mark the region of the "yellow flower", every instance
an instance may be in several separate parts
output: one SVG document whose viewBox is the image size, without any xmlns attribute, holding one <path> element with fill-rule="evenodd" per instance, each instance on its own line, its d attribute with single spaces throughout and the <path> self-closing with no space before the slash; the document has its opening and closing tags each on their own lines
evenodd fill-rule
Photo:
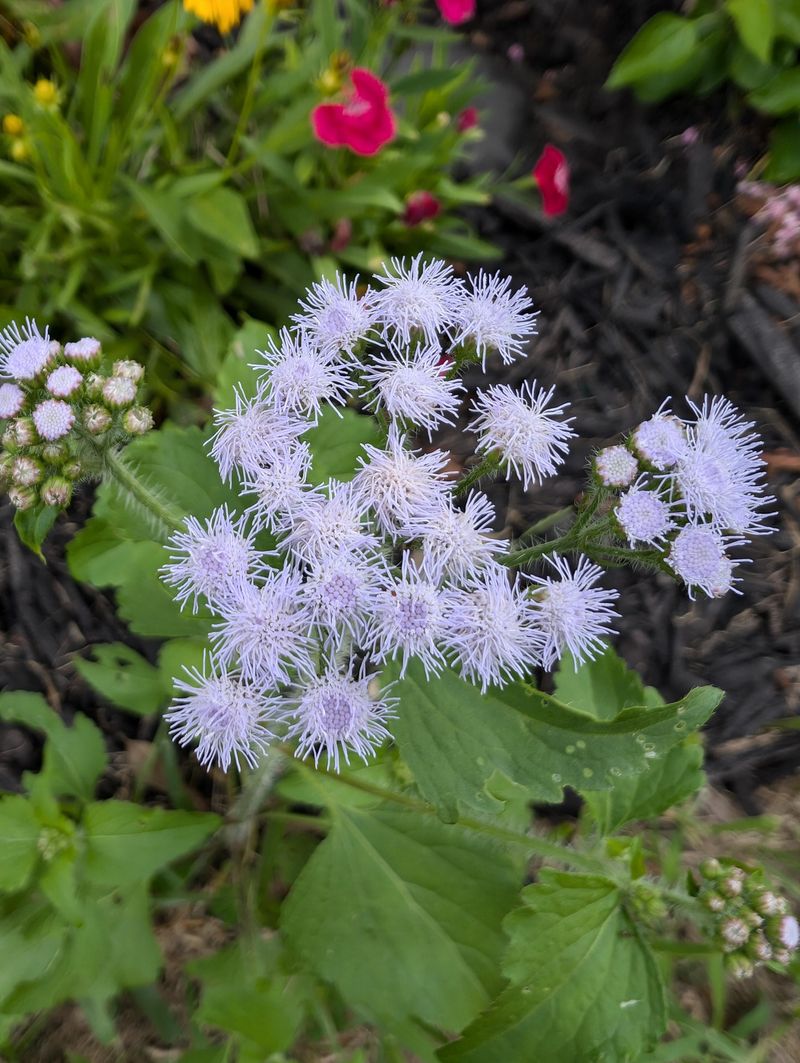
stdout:
<svg viewBox="0 0 800 1063">
<path fill-rule="evenodd" d="M 40 78 L 36 82 L 33 88 L 33 94 L 36 101 L 39 105 L 45 108 L 57 108 L 60 102 L 60 94 L 56 84 L 48 79 Z"/>
<path fill-rule="evenodd" d="M 2 122 L 2 128 L 4 133 L 9 136 L 16 137 L 21 136 L 24 131 L 24 124 L 22 119 L 16 114 L 10 113 L 4 116 Z"/>
<path fill-rule="evenodd" d="M 183 5 L 186 10 L 198 16 L 201 20 L 215 24 L 221 33 L 227 33 L 239 22 L 244 14 L 252 9 L 254 0 L 183 0 Z"/>
<path fill-rule="evenodd" d="M 30 152 L 27 143 L 24 139 L 18 138 L 13 140 L 10 146 L 10 154 L 12 159 L 17 162 L 25 162 L 29 157 Z"/>
</svg>

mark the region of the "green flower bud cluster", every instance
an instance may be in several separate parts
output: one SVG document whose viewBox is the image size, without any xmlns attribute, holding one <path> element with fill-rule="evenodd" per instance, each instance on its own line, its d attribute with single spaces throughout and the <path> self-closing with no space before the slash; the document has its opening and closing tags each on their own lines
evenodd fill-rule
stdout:
<svg viewBox="0 0 800 1063">
<path fill-rule="evenodd" d="M 787 966 L 800 943 L 800 930 L 797 919 L 790 912 L 788 902 L 769 885 L 761 868 L 747 868 L 732 861 L 721 861 L 713 858 L 704 861 L 699 870 L 701 881 L 698 896 L 701 903 L 710 914 L 714 937 L 726 955 L 726 963 L 730 971 L 739 977 L 750 976 L 756 967 L 769 962 L 781 966 Z"/>
<path fill-rule="evenodd" d="M 99 477 L 105 453 L 148 431 L 154 422 L 150 410 L 136 401 L 145 368 L 135 361 L 121 360 L 109 365 L 104 359 L 100 341 L 89 336 L 64 346 L 50 339 L 47 328 L 42 336 L 34 322 L 28 321 L 21 331 L 15 324 L 0 332 L 0 400 L 0 489 L 5 489 L 16 508 L 23 511 L 39 505 L 65 507 L 70 503 L 76 481 Z"/>
</svg>

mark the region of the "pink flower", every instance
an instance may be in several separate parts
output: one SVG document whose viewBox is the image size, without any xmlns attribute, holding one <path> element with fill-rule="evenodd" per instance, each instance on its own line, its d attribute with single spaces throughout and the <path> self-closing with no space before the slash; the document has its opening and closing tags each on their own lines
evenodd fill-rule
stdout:
<svg viewBox="0 0 800 1063">
<path fill-rule="evenodd" d="M 562 152 L 552 144 L 547 144 L 533 169 L 532 174 L 538 185 L 541 194 L 543 211 L 546 216 L 551 217 L 563 214 L 568 209 L 570 172 L 566 158 Z"/>
<path fill-rule="evenodd" d="M 394 115 L 388 104 L 388 88 L 374 73 L 362 68 L 355 68 L 351 73 L 352 90 L 346 103 L 326 103 L 316 106 L 312 112 L 311 119 L 315 136 L 323 143 L 330 147 L 347 147 L 359 155 L 374 155 L 387 143 L 393 139 L 396 133 L 396 123 Z"/>
<path fill-rule="evenodd" d="M 477 107 L 471 106 L 465 109 L 458 115 L 456 125 L 458 132 L 463 133 L 468 131 L 478 126 L 479 122 L 479 113 Z"/>
<path fill-rule="evenodd" d="M 415 226 L 426 220 L 436 217 L 441 212 L 441 202 L 428 191 L 421 190 L 410 194 L 407 198 L 403 220 L 407 226 Z"/>
<path fill-rule="evenodd" d="M 452 25 L 457 25 L 467 21 L 474 17 L 476 12 L 476 0 L 436 0 L 437 5 L 441 14 L 445 21 Z"/>
</svg>

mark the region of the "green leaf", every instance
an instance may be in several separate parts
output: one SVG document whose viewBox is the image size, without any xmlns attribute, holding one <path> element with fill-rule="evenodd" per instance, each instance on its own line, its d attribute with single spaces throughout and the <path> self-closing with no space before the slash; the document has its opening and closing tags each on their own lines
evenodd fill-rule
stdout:
<svg viewBox="0 0 800 1063">
<path fill-rule="evenodd" d="M 0 862 L 0 890 L 10 892 L 24 888 L 31 876 L 38 856 L 37 844 L 41 826 L 37 820 L 32 804 L 22 795 L 11 795 L 0 798 L 0 851 L 2 855 Z"/>
<path fill-rule="evenodd" d="M 408 1017 L 452 1031 L 464 1027 L 498 988 L 498 962 L 503 943 L 499 922 L 514 901 L 520 873 L 503 851 L 478 835 L 413 812 L 333 807 L 334 827 L 300 873 L 283 908 L 281 924 L 287 939 L 317 974 L 335 985 L 349 1004 L 395 1031 Z"/>
<path fill-rule="evenodd" d="M 230 187 L 220 187 L 191 199 L 186 210 L 187 221 L 198 231 L 229 248 L 242 258 L 256 259 L 259 255 L 259 241 L 251 220 L 246 201 L 242 195 Z"/>
<path fill-rule="evenodd" d="M 624 662 L 608 645 L 600 656 L 576 669 L 569 653 L 563 657 L 555 676 L 555 694 L 561 702 L 587 714 L 598 720 L 610 720 L 615 718 L 622 709 L 631 706 L 639 706 L 649 703 L 646 690 L 638 674 L 626 666 Z"/>
<path fill-rule="evenodd" d="M 794 67 L 780 73 L 766 84 L 750 93 L 747 98 L 749 103 L 756 109 L 772 115 L 787 115 L 800 110 L 800 67 Z"/>
<path fill-rule="evenodd" d="M 58 515 L 61 511 L 59 507 L 38 505 L 28 510 L 17 510 L 14 515 L 14 527 L 22 543 L 30 549 L 44 561 L 41 546 L 55 522 Z"/>
<path fill-rule="evenodd" d="M 508 917 L 504 924 L 511 941 L 503 968 L 511 983 L 465 1032 L 461 1039 L 439 1051 L 442 1063 L 562 1063 L 594 1063 L 601 1060 L 636 1060 L 661 1035 L 666 1023 L 664 988 L 655 959 L 620 904 L 620 893 L 615 884 L 603 878 L 542 869 L 539 883 L 522 891 L 523 906 Z"/>
<path fill-rule="evenodd" d="M 697 40 L 697 30 L 694 21 L 672 14 L 659 13 L 649 20 L 626 46 L 614 65 L 606 83 L 607 88 L 616 89 L 635 84 L 643 79 L 675 70 L 690 59 Z"/>
<path fill-rule="evenodd" d="M 780 122 L 773 131 L 770 141 L 770 152 L 769 161 L 765 171 L 765 178 L 776 183 L 784 183 L 800 179 L 800 118 L 792 118 Z"/>
<path fill-rule="evenodd" d="M 86 809 L 83 822 L 86 835 L 86 875 L 95 885 L 119 888 L 146 881 L 157 871 L 179 857 L 197 848 L 220 824 L 219 816 L 205 813 L 147 809 L 132 803 L 110 800 L 91 804 Z"/>
<path fill-rule="evenodd" d="M 458 64 L 451 66 L 440 67 L 434 65 L 403 76 L 394 81 L 391 86 L 392 93 L 400 96 L 411 95 L 445 87 L 462 76 L 462 67 Z"/>
<path fill-rule="evenodd" d="M 764 62 L 769 60 L 775 35 L 775 20 L 773 0 L 726 0 L 726 7 L 735 24 L 740 40 L 755 56 Z"/>
<path fill-rule="evenodd" d="M 46 739 L 42 770 L 39 776 L 56 796 L 71 795 L 85 801 L 91 800 L 97 780 L 104 770 L 107 762 L 105 745 L 99 729 L 85 716 L 76 713 L 71 726 L 67 726 L 49 706 L 41 695 L 27 692 L 16 691 L 0 693 L 0 720 L 15 723 L 44 732 Z"/>
<path fill-rule="evenodd" d="M 581 791 L 611 789 L 619 778 L 644 772 L 648 763 L 664 755 L 690 731 L 702 725 L 719 703 L 723 694 L 712 687 L 696 688 L 678 702 L 662 707 L 628 706 L 614 720 L 598 720 L 520 682 L 484 695 L 449 671 L 429 680 L 415 661 L 392 691 L 400 699 L 399 716 L 393 728 L 402 757 L 410 768 L 420 791 L 448 820 L 455 820 L 460 808 L 495 814 L 504 806 L 486 790 L 486 782 L 497 770 L 526 789 L 533 800 L 559 801 L 567 784 Z M 387 671 L 387 678 L 394 678 L 397 669 Z"/>
<path fill-rule="evenodd" d="M 123 538 L 113 524 L 97 516 L 92 516 L 67 545 L 66 555 L 70 571 L 75 579 L 91 583 L 97 587 L 113 586 L 125 582 L 131 573 L 140 570 L 139 556 L 149 543 L 136 542 Z"/>
<path fill-rule="evenodd" d="M 783 38 L 796 45 L 800 45 L 800 0 L 779 0 L 774 8 L 774 13 L 776 25 L 776 36 Z"/>
<path fill-rule="evenodd" d="M 354 476 L 357 468 L 357 460 L 362 454 L 362 444 L 379 445 L 380 431 L 374 418 L 359 414 L 348 408 L 341 411 L 326 409 L 315 427 L 305 435 L 311 449 L 313 461 L 311 475 L 312 482 L 320 484 L 332 477 L 342 480 L 349 480 Z"/>
<path fill-rule="evenodd" d="M 260 373 L 249 365 L 257 361 L 255 351 L 264 349 L 270 336 L 276 338 L 275 330 L 269 325 L 255 319 L 249 319 L 237 332 L 234 336 L 217 378 L 214 391 L 214 407 L 221 409 L 234 407 L 236 391 L 242 391 L 248 398 L 255 394 Z"/>
<path fill-rule="evenodd" d="M 116 705 L 143 716 L 156 712 L 166 700 L 168 693 L 163 684 L 158 670 L 134 650 L 122 643 L 92 645 L 91 650 L 94 661 L 75 657 L 72 662 L 79 674 L 103 696 Z"/>
</svg>

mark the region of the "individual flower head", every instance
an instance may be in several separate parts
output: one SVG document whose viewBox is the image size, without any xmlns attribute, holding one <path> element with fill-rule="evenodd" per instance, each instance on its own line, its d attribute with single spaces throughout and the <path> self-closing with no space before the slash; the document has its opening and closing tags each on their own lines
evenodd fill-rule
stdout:
<svg viewBox="0 0 800 1063">
<path fill-rule="evenodd" d="M 618 488 L 622 488 L 629 485 L 636 479 L 639 468 L 637 460 L 631 452 L 624 445 L 614 445 L 600 450 L 594 460 L 594 467 L 598 477 L 604 486 Z"/>
<path fill-rule="evenodd" d="M 368 556 L 339 549 L 321 555 L 309 565 L 304 586 L 313 625 L 326 642 L 337 648 L 344 638 L 349 637 L 356 646 L 363 641 L 379 595 L 388 578 L 386 564 L 378 554 Z"/>
<path fill-rule="evenodd" d="M 508 385 L 493 386 L 479 393 L 475 401 L 476 418 L 472 427 L 479 437 L 479 449 L 485 453 L 498 451 L 509 475 L 513 472 L 522 479 L 526 491 L 532 483 L 541 483 L 546 477 L 554 475 L 568 450 L 567 441 L 576 435 L 569 426 L 572 418 L 562 419 L 563 412 L 570 404 L 550 405 L 555 389 L 538 389 L 534 381 L 524 383 L 517 393 Z"/>
<path fill-rule="evenodd" d="M 394 708 L 397 699 L 387 697 L 385 693 L 373 698 L 370 690 L 370 678 L 362 673 L 355 676 L 341 672 L 331 662 L 323 675 L 306 680 L 290 700 L 288 739 L 298 739 L 296 755 L 302 758 L 312 756 L 316 765 L 325 756 L 327 766 L 339 771 L 341 757 L 348 765 L 351 753 L 365 761 L 375 753 L 377 747 L 392 736 L 385 726 L 386 721 L 395 715 Z"/>
<path fill-rule="evenodd" d="M 48 441 L 54 441 L 62 438 L 69 433 L 75 423 L 75 415 L 69 403 L 61 400 L 49 399 L 38 404 L 33 411 L 32 416 L 37 432 L 42 439 Z"/>
<path fill-rule="evenodd" d="M 261 392 L 249 400 L 237 389 L 234 409 L 214 411 L 214 423 L 217 429 L 209 441 L 211 455 L 219 466 L 221 478 L 226 482 L 230 481 L 235 470 L 250 474 L 278 459 L 297 443 L 301 435 L 309 429 L 309 423 L 297 417 L 278 410 L 266 400 Z"/>
<path fill-rule="evenodd" d="M 688 524 L 680 530 L 672 542 L 665 560 L 667 564 L 685 584 L 690 598 L 694 599 L 695 590 L 699 589 L 712 598 L 721 597 L 730 590 L 736 591 L 733 563 L 726 553 L 726 547 L 743 544 L 743 540 L 726 539 L 710 524 Z"/>
<path fill-rule="evenodd" d="M 476 10 L 476 0 L 436 0 L 437 6 L 444 20 L 451 25 L 458 25 L 470 20 L 475 16 Z"/>
<path fill-rule="evenodd" d="M 254 0 L 183 0 L 183 5 L 185 10 L 195 15 L 203 21 L 215 25 L 221 34 L 225 34 L 230 32 L 240 21 L 244 15 L 252 9 Z"/>
<path fill-rule="evenodd" d="M 422 567 L 427 576 L 436 583 L 448 577 L 453 583 L 463 583 L 493 561 L 497 555 L 507 549 L 508 543 L 490 536 L 496 516 L 494 506 L 485 495 L 473 491 L 468 497 L 462 510 L 454 508 L 449 499 L 436 499 L 428 509 L 420 510 L 405 528 L 410 538 L 420 538 L 422 551 Z"/>
<path fill-rule="evenodd" d="M 457 118 L 456 127 L 459 133 L 465 133 L 479 126 L 480 116 L 478 109 L 473 106 L 469 106 L 459 113 Z"/>
<path fill-rule="evenodd" d="M 22 408 L 25 400 L 25 396 L 21 388 L 14 384 L 8 383 L 0 384 L 0 419 L 6 419 L 16 416 Z"/>
<path fill-rule="evenodd" d="M 264 374 L 264 391 L 279 412 L 297 416 L 318 417 L 324 402 L 334 407 L 346 402 L 348 393 L 357 386 L 350 376 L 345 365 L 319 348 L 315 342 L 301 333 L 295 335 L 287 329 L 281 329 L 278 345 L 269 337 L 267 350 L 257 352 L 263 356 L 264 362 L 251 366 Z"/>
<path fill-rule="evenodd" d="M 549 217 L 559 216 L 568 209 L 570 189 L 570 171 L 565 155 L 552 144 L 547 144 L 533 169 L 532 174 L 538 186 L 542 201 L 543 213 Z"/>
<path fill-rule="evenodd" d="M 402 220 L 406 226 L 413 227 L 436 217 L 440 214 L 442 207 L 441 201 L 429 191 L 419 190 L 410 194 L 406 199 Z"/>
<path fill-rule="evenodd" d="M 393 258 L 384 273 L 374 278 L 382 287 L 376 291 L 374 298 L 375 321 L 381 326 L 384 339 L 394 340 L 399 344 L 409 344 L 416 333 L 422 336 L 427 344 L 436 345 L 440 333 L 450 328 L 459 302 L 461 286 L 454 278 L 451 266 L 439 260 L 424 264 L 421 252 L 408 264 L 405 259 Z"/>
<path fill-rule="evenodd" d="M 525 288 L 512 291 L 510 278 L 489 274 L 481 270 L 476 277 L 469 277 L 460 295 L 456 312 L 453 345 L 473 344 L 484 369 L 487 355 L 496 350 L 504 364 L 510 364 L 515 358 L 525 356 L 525 340 L 536 334 L 536 312 Z"/>
<path fill-rule="evenodd" d="M 177 589 L 175 600 L 182 606 L 191 601 L 193 613 L 197 611 L 200 598 L 205 598 L 212 609 L 217 610 L 223 602 L 236 595 L 238 589 L 255 571 L 258 561 L 253 533 L 245 531 L 245 518 L 234 519 L 226 506 L 218 507 L 203 523 L 193 516 L 185 518 L 185 530 L 174 533 L 169 540 L 170 561 L 160 569 L 161 578 L 169 586 Z"/>
<path fill-rule="evenodd" d="M 84 337 L 77 341 L 66 344 L 64 348 L 64 357 L 71 363 L 84 366 L 88 364 L 96 363 L 102 354 L 100 341 L 93 337 Z"/>
<path fill-rule="evenodd" d="M 593 659 L 603 651 L 603 637 L 612 633 L 611 621 L 618 616 L 611 604 L 618 598 L 618 591 L 597 587 L 596 583 L 602 574 L 602 569 L 584 556 L 580 557 L 573 571 L 564 557 L 554 554 L 546 558 L 560 578 L 528 576 L 535 586 L 530 592 L 535 622 L 544 638 L 542 653 L 544 667 L 550 670 L 567 649 L 571 653 L 575 666 Z"/>
<path fill-rule="evenodd" d="M 237 589 L 237 594 L 226 600 L 220 611 L 221 616 L 211 633 L 217 659 L 226 668 L 237 659 L 245 680 L 267 687 L 290 683 L 293 671 L 303 672 L 312 670 L 313 664 L 310 653 L 312 646 L 309 636 L 309 613 L 303 596 L 301 575 L 292 565 L 269 572 L 261 585 L 246 583 Z"/>
<path fill-rule="evenodd" d="M 360 298 L 357 289 L 357 278 L 348 284 L 344 277 L 337 273 L 334 282 L 325 278 L 311 286 L 299 304 L 302 313 L 293 315 L 292 320 L 300 331 L 308 337 L 322 350 L 332 354 L 352 355 L 356 346 L 368 338 L 372 329 L 372 294 L 369 290 Z"/>
<path fill-rule="evenodd" d="M 388 88 L 378 77 L 368 70 L 356 67 L 350 74 L 352 89 L 346 103 L 325 103 L 317 105 L 312 111 L 311 120 L 315 136 L 323 143 L 330 147 L 347 147 L 355 153 L 368 156 L 375 154 L 396 136 L 396 121 L 388 101 Z"/>
<path fill-rule="evenodd" d="M 120 408 L 129 406 L 136 400 L 137 388 L 136 383 L 127 377 L 111 376 L 104 381 L 101 387 L 101 394 L 106 403 L 113 408 Z"/>
<path fill-rule="evenodd" d="M 373 408 L 384 408 L 391 418 L 397 418 L 406 426 L 416 425 L 428 432 L 429 438 L 435 429 L 443 423 L 452 424 L 460 404 L 460 396 L 463 386 L 457 379 L 448 379 L 446 366 L 442 364 L 440 349 L 436 347 L 423 348 L 418 346 L 414 351 L 390 345 L 388 356 L 374 359 L 362 372 L 364 382 L 372 386 L 367 395 L 367 405 Z"/>
<path fill-rule="evenodd" d="M 378 597 L 370 626 L 367 647 L 376 661 L 399 658 L 401 678 L 405 673 L 409 663 L 414 657 L 419 659 L 427 677 L 440 671 L 446 663 L 440 647 L 446 632 L 446 619 L 452 592 L 431 582 L 412 559 L 410 553 L 404 552 L 402 560 L 400 577 L 389 581 Z"/>
<path fill-rule="evenodd" d="M 207 674 L 207 665 L 204 660 L 203 670 L 185 668 L 187 679 L 174 679 L 174 685 L 180 692 L 163 718 L 169 724 L 172 737 L 183 746 L 197 742 L 195 753 L 200 764 L 207 767 L 217 764 L 225 772 L 233 762 L 239 770 L 243 763 L 255 768 L 259 756 L 265 752 L 272 736 L 268 723 L 278 716 L 278 700 L 266 697 L 262 690 L 223 670 L 216 674 Z"/>
<path fill-rule="evenodd" d="M 51 372 L 47 379 L 47 389 L 50 394 L 58 398 L 67 398 L 80 388 L 83 381 L 83 376 L 75 366 L 62 365 Z"/>
<path fill-rule="evenodd" d="M 333 550 L 354 551 L 373 551 L 378 545 L 378 539 L 370 529 L 364 505 L 352 484 L 331 480 L 325 490 L 308 491 L 294 510 L 291 527 L 283 542 L 283 546 L 291 550 L 297 558 L 307 561 L 322 557 Z"/>
<path fill-rule="evenodd" d="M 44 335 L 39 332 L 36 322 L 27 317 L 22 330 L 13 322 L 0 332 L 0 374 L 18 381 L 30 381 L 39 375 L 47 365 L 51 358 L 50 348 L 49 331 L 46 327 Z"/>
<path fill-rule="evenodd" d="M 523 676 L 541 663 L 545 639 L 536 623 L 531 603 L 522 591 L 517 577 L 510 583 L 508 570 L 502 565 L 491 563 L 467 580 L 464 588 L 451 592 L 445 626 L 444 643 L 453 656 L 463 678 L 480 685 L 483 692 L 492 684 L 503 686 L 512 675 Z"/>
<path fill-rule="evenodd" d="M 278 531 L 286 530 L 291 524 L 299 509 L 304 503 L 309 490 L 306 480 L 313 460 L 307 443 L 301 442 L 295 446 L 279 451 L 271 463 L 244 474 L 241 487 L 242 493 L 255 495 L 255 500 L 244 512 L 251 517 L 257 527 Z"/>
<path fill-rule="evenodd" d="M 419 516 L 447 498 L 448 484 L 444 472 L 449 457 L 440 449 L 423 455 L 405 448 L 405 438 L 393 424 L 389 431 L 386 448 L 382 449 L 369 444 L 362 445 L 366 456 L 360 458 L 360 468 L 351 484 L 365 509 L 372 510 L 381 529 L 391 536 L 406 534 L 404 530 Z"/>
<path fill-rule="evenodd" d="M 666 535 L 675 528 L 675 505 L 662 490 L 654 489 L 647 484 L 647 477 L 641 476 L 630 488 L 621 495 L 614 509 L 614 515 L 629 543 L 632 547 L 639 543 L 654 545 L 661 543 Z"/>
<path fill-rule="evenodd" d="M 686 430 L 680 420 L 668 410 L 668 398 L 650 419 L 639 425 L 633 434 L 632 440 L 635 450 L 643 460 L 657 470 L 664 471 L 673 467 L 685 451 L 687 446 Z"/>
<path fill-rule="evenodd" d="M 765 463 L 761 456 L 763 444 L 753 427 L 728 400 L 722 397 L 710 398 L 706 395 L 700 408 L 688 399 L 696 415 L 696 421 L 688 427 L 687 446 L 670 475 L 682 498 L 690 518 L 697 521 L 707 519 L 720 531 L 741 534 L 766 534 L 774 530 L 763 522 L 772 514 L 763 512 L 764 507 L 775 500 L 765 494 L 763 482 Z"/>
</svg>

